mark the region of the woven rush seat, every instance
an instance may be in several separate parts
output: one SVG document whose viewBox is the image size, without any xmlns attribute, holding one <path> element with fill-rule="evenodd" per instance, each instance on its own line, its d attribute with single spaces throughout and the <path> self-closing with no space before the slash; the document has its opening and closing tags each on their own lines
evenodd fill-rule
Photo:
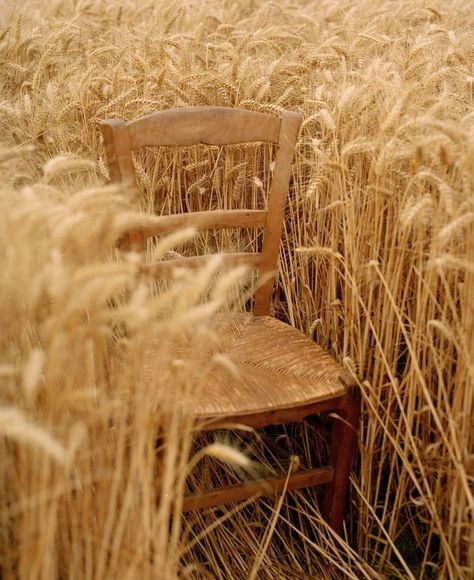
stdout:
<svg viewBox="0 0 474 580">
<path fill-rule="evenodd" d="M 300 331 L 269 316 L 255 316 L 243 313 L 216 316 L 214 328 L 217 339 L 210 344 L 200 345 L 192 336 L 178 343 L 168 344 L 176 358 L 189 363 L 191 369 L 195 369 L 198 383 L 192 409 L 198 417 L 207 418 L 252 414 L 270 410 L 285 409 L 327 400 L 344 394 L 348 380 L 342 367 L 327 353 Z M 150 341 L 145 351 L 145 382 L 154 383 L 154 374 L 159 371 L 153 363 L 164 344 L 159 341 Z M 225 361 L 219 355 L 225 355 Z"/>
</svg>

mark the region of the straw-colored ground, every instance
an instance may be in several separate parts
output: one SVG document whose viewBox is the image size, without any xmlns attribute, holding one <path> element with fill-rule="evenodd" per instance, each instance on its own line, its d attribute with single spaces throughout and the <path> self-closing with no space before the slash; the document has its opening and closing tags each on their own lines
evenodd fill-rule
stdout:
<svg viewBox="0 0 474 580">
<path fill-rule="evenodd" d="M 176 576 L 217 578 L 392 577 L 472 578 L 474 557 L 474 14 L 471 0 L 321 0 L 317 1 L 195 0 L 140 2 L 113 0 L 4 1 L 0 11 L 0 166 L 2 181 L 0 220 L 1 259 L 0 460 L 0 567 L 4 578 L 171 578 Z M 266 500 L 222 513 L 169 519 L 170 496 L 182 493 L 192 438 L 175 434 L 193 425 L 171 411 L 193 386 L 188 369 L 173 365 L 170 353 L 163 351 L 164 382 L 152 392 L 140 386 L 140 343 L 152 329 L 164 336 L 191 331 L 205 333 L 207 320 L 225 297 L 222 283 L 214 292 L 210 309 L 199 307 L 200 297 L 214 284 L 205 271 L 196 283 L 185 278 L 167 290 L 150 291 L 137 256 L 110 262 L 111 249 L 129 217 L 128 194 L 103 187 L 108 175 L 97 123 L 108 117 L 132 118 L 157 109 L 196 104 L 232 106 L 277 113 L 284 107 L 304 114 L 282 251 L 276 315 L 315 337 L 359 379 L 364 401 L 358 460 L 353 477 L 345 537 L 351 544 L 338 544 L 321 524 L 312 491 L 296 494 L 279 504 Z M 250 149 L 230 152 L 231 162 L 210 174 L 211 153 L 195 159 L 196 152 L 148 154 L 136 160 L 144 210 L 209 207 L 213 198 L 230 207 L 255 201 L 264 189 L 265 157 Z M 255 450 L 254 459 L 269 465 L 282 451 L 325 453 L 308 426 L 295 432 L 297 448 L 288 447 L 285 433 L 266 433 L 266 452 L 248 438 L 228 438 L 233 449 Z M 229 469 L 195 457 L 197 486 L 239 476 L 248 459 L 220 443 L 206 451 Z M 155 433 L 162 428 L 166 447 L 162 502 L 155 508 Z M 253 240 L 199 238 L 198 246 L 242 247 Z M 55 160 L 51 158 L 72 155 L 91 161 Z"/>
</svg>

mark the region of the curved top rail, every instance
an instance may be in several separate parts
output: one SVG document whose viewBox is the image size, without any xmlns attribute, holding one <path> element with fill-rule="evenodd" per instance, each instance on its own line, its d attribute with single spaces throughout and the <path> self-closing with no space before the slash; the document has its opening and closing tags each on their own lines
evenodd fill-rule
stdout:
<svg viewBox="0 0 474 580">
<path fill-rule="evenodd" d="M 256 141 L 262 141 L 278 143 L 281 121 L 279 117 L 246 110 L 223 107 L 183 107 L 156 112 L 127 123 L 127 127 L 132 148 L 137 148 L 145 146 L 185 146 L 198 144 L 217 145 L 226 145 Z"/>
</svg>

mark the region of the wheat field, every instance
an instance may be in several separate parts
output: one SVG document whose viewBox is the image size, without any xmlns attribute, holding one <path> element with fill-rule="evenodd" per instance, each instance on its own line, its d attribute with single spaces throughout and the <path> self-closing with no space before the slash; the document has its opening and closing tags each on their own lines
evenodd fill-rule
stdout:
<svg viewBox="0 0 474 580">
<path fill-rule="evenodd" d="M 470 0 L 273 0 L 154 0 L 3 1 L 0 5 L 0 235 L 1 239 L 0 568 L 3 578 L 474 578 L 474 13 Z M 226 303 L 242 308 L 246 292 L 235 291 L 236 273 L 215 281 L 212 268 L 159 288 L 144 273 L 142 257 L 134 253 L 119 257 L 113 248 L 131 221 L 142 219 L 128 192 L 110 185 L 99 125 L 106 117 L 132 119 L 155 110 L 188 105 L 221 105 L 277 114 L 286 108 L 303 114 L 281 252 L 274 315 L 303 331 L 329 350 L 357 380 L 363 396 L 358 455 L 353 474 L 343 540 L 337 539 L 321 522 L 314 490 L 179 518 L 179 507 L 186 485 L 204 486 L 241 479 L 249 464 L 286 467 L 281 454 L 295 440 L 292 453 L 324 457 L 324 444 L 307 425 L 254 436 L 239 432 L 201 437 L 201 451 L 193 441 L 193 415 L 175 412 L 196 388 L 197 371 L 174 364 L 169 348 L 161 353 L 162 382 L 151 391 L 141 384 L 141 345 L 152 332 L 167 338 L 190 332 L 209 342 L 211 316 Z M 214 151 L 146 151 L 135 159 L 141 210 L 155 213 L 264 204 L 270 151 L 236 146 L 223 161 Z M 158 243 L 154 253 L 245 249 L 259 240 L 227 233 L 218 238 L 184 234 Z M 165 451 L 161 466 L 156 462 L 156 432 L 162 431 Z M 160 480 L 161 500 L 155 504 L 156 480 Z"/>
</svg>

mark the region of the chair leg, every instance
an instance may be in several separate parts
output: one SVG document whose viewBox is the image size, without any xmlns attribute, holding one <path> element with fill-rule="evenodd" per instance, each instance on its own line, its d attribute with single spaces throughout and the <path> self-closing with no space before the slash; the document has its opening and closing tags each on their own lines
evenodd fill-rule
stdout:
<svg viewBox="0 0 474 580">
<path fill-rule="evenodd" d="M 155 497 L 156 505 L 159 506 L 161 499 L 162 486 L 162 482 L 164 466 L 165 459 L 164 442 L 164 438 L 161 437 L 157 437 L 156 442 L 156 458 L 154 466 L 155 480 Z"/>
<path fill-rule="evenodd" d="M 332 481 L 326 488 L 322 515 L 332 529 L 341 535 L 344 513 L 346 496 L 348 487 L 350 473 L 356 449 L 358 425 L 360 413 L 360 392 L 358 388 L 354 388 L 346 394 L 343 408 L 336 410 L 341 419 L 334 419 L 331 431 L 331 438 L 329 454 L 329 461 L 334 470 L 334 476 Z"/>
</svg>

